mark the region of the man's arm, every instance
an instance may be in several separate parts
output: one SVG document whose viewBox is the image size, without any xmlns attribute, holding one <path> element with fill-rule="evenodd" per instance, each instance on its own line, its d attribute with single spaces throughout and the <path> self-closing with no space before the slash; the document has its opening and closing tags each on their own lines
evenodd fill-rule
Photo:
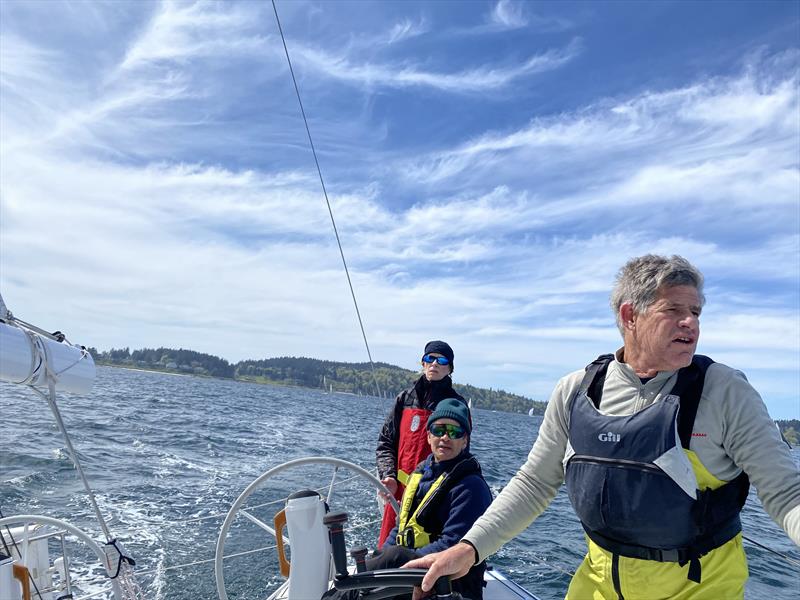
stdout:
<svg viewBox="0 0 800 600">
<path fill-rule="evenodd" d="M 800 546 L 800 471 L 794 463 L 790 451 L 783 441 L 759 394 L 747 381 L 743 374 L 724 365 L 715 364 L 710 367 L 706 375 L 707 387 L 710 383 L 709 392 L 722 413 L 723 424 L 722 445 L 732 461 L 747 473 L 766 511 L 775 522 L 785 530 L 794 543 Z"/>
<path fill-rule="evenodd" d="M 456 579 L 464 576 L 471 567 L 495 552 L 505 543 L 527 527 L 546 507 L 555 495 L 564 478 L 562 461 L 566 450 L 568 424 L 567 413 L 569 400 L 583 377 L 583 371 L 571 374 L 559 381 L 550 398 L 538 436 L 526 462 L 481 517 L 476 522 L 465 536 L 464 540 L 441 552 L 429 554 L 406 564 L 403 568 L 425 568 L 429 569 L 422 582 L 421 590 L 415 587 L 413 598 L 417 600 L 431 590 L 436 580 L 443 575 L 449 575 Z"/>
<path fill-rule="evenodd" d="M 564 479 L 563 460 L 568 439 L 568 405 L 572 395 L 582 379 L 584 371 L 580 370 L 561 379 L 551 395 L 539 433 L 527 460 L 486 511 L 463 538 L 474 546 L 481 560 L 494 553 L 504 544 L 528 527 L 546 508 L 555 496 Z"/>
</svg>

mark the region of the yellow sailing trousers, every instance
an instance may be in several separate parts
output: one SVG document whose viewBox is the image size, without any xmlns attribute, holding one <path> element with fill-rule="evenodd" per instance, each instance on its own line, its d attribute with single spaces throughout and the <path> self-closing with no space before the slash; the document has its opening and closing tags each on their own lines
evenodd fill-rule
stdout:
<svg viewBox="0 0 800 600">
<path fill-rule="evenodd" d="M 687 578 L 689 565 L 680 566 L 676 563 L 652 561 L 624 557 L 619 557 L 619 570 L 620 590 L 625 600 L 734 600 L 743 598 L 745 582 L 749 576 L 741 533 L 731 540 L 700 558 L 701 568 L 701 583 L 697 584 Z M 613 586 L 611 554 L 587 539 L 589 551 L 572 579 L 566 596 L 567 600 L 616 600 L 619 596 Z"/>
<path fill-rule="evenodd" d="M 748 577 L 747 561 L 742 544 L 742 534 L 740 533 L 731 540 L 701 557 L 701 584 L 688 580 L 688 564 L 681 566 L 677 563 L 651 561 L 620 556 L 618 566 L 621 596 L 625 600 L 739 600 L 743 598 L 745 583 Z M 587 537 L 588 552 L 572 579 L 566 596 L 566 600 L 617 600 L 620 596 L 614 588 L 612 569 L 612 554 L 598 546 Z M 701 489 L 715 489 L 726 483 L 713 476 L 699 460 L 693 451 L 684 450 L 689 458 Z"/>
</svg>

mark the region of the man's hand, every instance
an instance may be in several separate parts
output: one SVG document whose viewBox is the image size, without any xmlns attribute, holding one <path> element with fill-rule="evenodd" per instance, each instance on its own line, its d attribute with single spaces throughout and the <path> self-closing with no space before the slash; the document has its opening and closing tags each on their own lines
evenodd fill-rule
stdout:
<svg viewBox="0 0 800 600">
<path fill-rule="evenodd" d="M 475 563 L 475 551 L 473 547 L 463 542 L 459 543 L 444 551 L 430 554 L 406 563 L 402 568 L 427 568 L 428 572 L 424 577 L 420 588 L 414 587 L 413 600 L 417 600 L 424 597 L 432 588 L 437 579 L 445 575 L 451 575 L 453 580 L 464 576 Z"/>
<path fill-rule="evenodd" d="M 380 481 L 390 492 L 393 497 L 396 493 L 398 488 L 398 483 L 396 479 L 392 477 L 388 477 Z M 388 498 L 385 493 L 386 492 L 379 491 L 379 494 L 383 497 L 388 500 Z"/>
</svg>

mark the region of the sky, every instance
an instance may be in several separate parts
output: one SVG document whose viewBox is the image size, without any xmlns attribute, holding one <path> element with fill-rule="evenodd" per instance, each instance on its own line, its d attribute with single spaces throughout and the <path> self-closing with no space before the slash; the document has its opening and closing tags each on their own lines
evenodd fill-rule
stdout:
<svg viewBox="0 0 800 600">
<path fill-rule="evenodd" d="M 559 377 L 622 345 L 608 301 L 616 273 L 629 258 L 648 253 L 685 256 L 706 275 L 706 299 L 698 351 L 744 372 L 761 394 L 774 418 L 800 418 L 800 2 L 675 2 L 311 2 L 278 0 L 276 4 L 373 359 L 415 370 L 427 340 L 446 339 L 455 349 L 454 380 L 546 400 Z M 15 316 L 48 330 L 62 330 L 72 342 L 100 348 L 183 347 L 237 361 L 285 355 L 362 363 L 367 355 L 271 3 L 262 1 L 228 2 L 3 0 L 0 4 L 0 293 Z"/>
</svg>

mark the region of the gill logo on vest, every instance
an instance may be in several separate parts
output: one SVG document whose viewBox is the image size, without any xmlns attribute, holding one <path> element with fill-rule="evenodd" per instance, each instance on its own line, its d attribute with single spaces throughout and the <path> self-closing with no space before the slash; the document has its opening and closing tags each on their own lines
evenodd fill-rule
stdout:
<svg viewBox="0 0 800 600">
<path fill-rule="evenodd" d="M 612 432 L 603 432 L 598 435 L 598 440 L 605 442 L 618 442 L 622 439 L 620 434 L 616 434 Z"/>
</svg>

